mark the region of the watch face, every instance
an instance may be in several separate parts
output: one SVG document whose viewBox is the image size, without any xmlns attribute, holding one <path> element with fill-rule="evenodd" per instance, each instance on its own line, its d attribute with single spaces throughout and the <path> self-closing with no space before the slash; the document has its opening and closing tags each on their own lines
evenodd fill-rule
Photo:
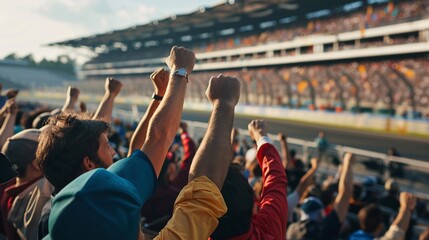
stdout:
<svg viewBox="0 0 429 240">
<path fill-rule="evenodd" d="M 176 73 L 178 75 L 182 76 L 186 76 L 187 74 L 187 73 L 186 69 L 182 68 L 181 68 L 177 70 Z"/>
</svg>

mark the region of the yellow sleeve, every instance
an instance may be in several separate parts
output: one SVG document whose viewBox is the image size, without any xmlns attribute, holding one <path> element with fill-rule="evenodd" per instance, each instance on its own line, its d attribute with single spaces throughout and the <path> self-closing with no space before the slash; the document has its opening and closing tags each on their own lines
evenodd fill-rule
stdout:
<svg viewBox="0 0 429 240">
<path fill-rule="evenodd" d="M 226 213 L 227 209 L 226 205 L 220 191 L 214 183 L 206 177 L 202 176 L 188 183 L 181 191 L 176 200 L 172 217 L 164 228 L 154 240 L 159 240 L 163 239 L 167 240 L 180 239 L 186 240 L 193 239 L 208 239 L 208 238 L 218 225 L 218 219 Z"/>
</svg>

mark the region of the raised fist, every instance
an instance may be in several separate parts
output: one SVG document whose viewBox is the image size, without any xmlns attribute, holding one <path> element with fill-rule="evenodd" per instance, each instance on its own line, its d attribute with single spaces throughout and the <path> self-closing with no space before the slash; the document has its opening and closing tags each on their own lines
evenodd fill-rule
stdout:
<svg viewBox="0 0 429 240">
<path fill-rule="evenodd" d="M 211 77 L 208 87 L 206 91 L 206 95 L 213 105 L 220 103 L 225 103 L 233 107 L 237 104 L 240 96 L 240 92 L 241 82 L 237 78 L 233 77 L 224 76 L 221 74 L 217 77 Z"/>
<path fill-rule="evenodd" d="M 5 94 L 5 96 L 9 99 L 16 98 L 19 92 L 19 90 L 13 89 L 8 89 Z"/>
<path fill-rule="evenodd" d="M 183 68 L 185 68 L 189 75 L 192 71 L 194 67 L 196 60 L 195 53 L 190 50 L 183 47 L 179 47 L 175 46 L 171 49 L 170 55 L 166 58 L 166 63 L 172 73 L 178 69 Z"/>
<path fill-rule="evenodd" d="M 169 73 L 162 68 L 160 68 L 151 74 L 150 77 L 153 83 L 154 87 L 155 94 L 160 96 L 164 96 L 168 84 L 169 78 Z"/>
<path fill-rule="evenodd" d="M 67 96 L 70 100 L 75 101 L 77 101 L 78 97 L 80 93 L 79 89 L 77 88 L 76 88 L 69 86 L 67 90 Z"/>
<path fill-rule="evenodd" d="M 106 78 L 105 87 L 105 89 L 106 93 L 110 94 L 116 97 L 118 95 L 122 88 L 123 84 L 119 81 L 115 79 L 111 78 Z"/>
<path fill-rule="evenodd" d="M 400 195 L 400 207 L 404 209 L 404 210 L 408 210 L 413 211 L 415 207 L 416 203 L 416 199 L 414 195 L 410 193 L 406 192 L 401 192 Z"/>
<path fill-rule="evenodd" d="M 258 141 L 262 136 L 266 136 L 267 135 L 266 128 L 266 124 L 264 120 L 253 120 L 248 124 L 248 128 L 250 136 L 253 140 Z"/>
</svg>

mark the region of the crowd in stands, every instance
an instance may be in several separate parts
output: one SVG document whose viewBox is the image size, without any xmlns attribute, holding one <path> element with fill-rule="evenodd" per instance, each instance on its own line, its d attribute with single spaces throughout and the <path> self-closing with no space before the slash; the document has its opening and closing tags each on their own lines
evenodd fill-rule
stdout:
<svg viewBox="0 0 429 240">
<path fill-rule="evenodd" d="M 363 35 L 366 29 L 387 25 L 427 18 L 429 10 L 429 4 L 424 0 L 418 0 L 414 1 L 391 1 L 378 5 L 369 5 L 366 9 L 362 7 L 356 11 L 342 13 L 316 19 L 304 20 L 300 19 L 299 24 L 293 22 L 289 25 L 278 27 L 274 30 L 268 30 L 258 33 L 242 33 L 224 37 L 219 39 L 215 38 L 209 38 L 209 40 L 192 41 L 184 44 L 198 53 L 203 53 L 215 51 L 260 45 L 271 43 L 290 41 L 300 38 L 317 35 L 334 35 L 345 32 L 356 31 L 361 31 Z M 125 52 L 120 49 L 113 50 L 92 59 L 90 63 L 116 62 L 131 60 L 154 58 L 167 54 L 165 47 L 160 44 L 159 46 L 145 47 L 138 49 L 134 49 L 131 47 Z M 388 40 L 381 38 L 376 41 L 364 41 L 359 44 L 340 43 L 340 50 L 402 44 L 419 42 L 418 36 L 411 35 L 406 37 L 393 36 Z"/>
<path fill-rule="evenodd" d="M 338 15 L 330 17 L 313 20 L 308 20 L 308 22 L 301 26 L 296 26 L 274 30 L 263 32 L 259 34 L 241 37 L 236 36 L 207 43 L 205 42 L 199 47 L 194 48 L 196 52 L 207 52 L 242 47 L 246 47 L 276 42 L 289 41 L 299 37 L 303 37 L 316 34 L 322 34 L 333 35 L 344 32 L 356 31 L 358 30 L 364 32 L 366 28 L 371 28 L 405 21 L 409 21 L 428 17 L 429 5 L 427 1 L 421 0 L 416 1 L 402 1 L 395 4 L 391 1 L 388 3 L 376 6 L 368 6 L 367 9 L 362 9 L 353 13 Z"/>
<path fill-rule="evenodd" d="M 372 60 L 343 63 L 307 65 L 291 67 L 262 68 L 235 70 L 228 70 L 228 74 L 240 77 L 242 81 L 242 96 L 240 100 L 240 104 L 267 106 L 282 106 L 294 108 L 314 109 L 339 112 L 354 109 L 358 106 L 362 109 L 370 109 L 367 111 L 384 113 L 411 118 L 429 118 L 429 111 L 427 107 L 429 103 L 429 63 L 427 56 L 422 57 L 393 60 L 384 60 L 376 61 Z M 194 81 L 190 82 L 187 100 L 194 102 L 207 102 L 202 90 L 207 86 L 207 84 L 212 72 L 195 72 L 192 77 Z M 139 95 L 143 94 L 150 95 L 150 83 L 139 77 L 127 77 L 122 80 L 126 83 L 123 91 L 130 95 Z M 91 80 L 80 83 L 81 88 L 101 95 L 100 88 L 102 81 L 96 80 Z"/>
<path fill-rule="evenodd" d="M 248 126 L 252 144 L 240 139 L 240 132 L 233 128 L 234 109 L 239 100 L 246 78 L 240 75 L 241 81 L 227 73 L 210 76 L 205 94 L 213 108 L 206 133 L 197 142 L 190 137 L 187 124 L 180 121 L 186 92 L 196 80 L 192 72 L 196 60 L 193 51 L 180 47 L 173 47 L 166 62 L 171 72 L 160 69 L 151 74 L 153 96 L 145 113 L 136 126 L 126 126 L 119 120 L 112 120 L 115 99 L 123 90 L 127 82 L 107 78 L 102 87 L 104 94 L 97 109 L 92 114 L 83 103 L 77 106 L 81 89 L 69 86 L 63 108 L 54 110 L 38 109 L 23 114 L 16 90 L 7 90 L 1 110 L 0 147 L 0 192 L 0 239 L 226 239 L 412 239 L 420 235 L 420 239 L 428 239 L 428 231 L 414 232 L 413 216 L 425 213 L 426 204 L 418 204 L 413 194 L 400 191 L 398 184 L 390 178 L 386 182 L 387 195 L 373 189 L 376 180 L 368 178 L 360 185 L 354 182 L 353 167 L 356 160 L 350 152 L 341 157 L 336 176 L 319 179 L 318 170 L 330 145 L 323 133 L 316 139 L 318 154 L 310 160 L 311 165 L 306 169 L 306 159 L 300 159 L 288 145 L 286 135 L 279 132 L 280 152 L 268 136 L 268 126 L 264 120 L 252 120 Z"/>
</svg>

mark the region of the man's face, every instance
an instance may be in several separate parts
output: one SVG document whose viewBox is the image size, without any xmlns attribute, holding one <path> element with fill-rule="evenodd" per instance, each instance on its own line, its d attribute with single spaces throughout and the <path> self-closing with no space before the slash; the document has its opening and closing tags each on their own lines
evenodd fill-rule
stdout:
<svg viewBox="0 0 429 240">
<path fill-rule="evenodd" d="M 97 153 L 98 157 L 101 162 L 100 166 L 99 167 L 107 168 L 111 166 L 113 163 L 113 157 L 114 157 L 116 153 L 112 147 L 110 145 L 107 137 L 107 133 L 104 133 L 100 135 L 99 140 L 99 147 Z"/>
</svg>

